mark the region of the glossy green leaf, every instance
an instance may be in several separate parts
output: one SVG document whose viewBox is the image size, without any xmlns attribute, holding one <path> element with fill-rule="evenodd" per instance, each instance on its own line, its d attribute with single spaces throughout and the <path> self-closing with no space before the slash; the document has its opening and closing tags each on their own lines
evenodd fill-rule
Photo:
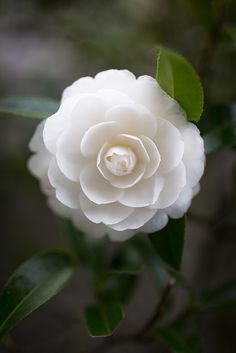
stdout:
<svg viewBox="0 0 236 353">
<path fill-rule="evenodd" d="M 160 291 L 164 291 L 170 279 L 171 278 L 175 278 L 177 284 L 183 288 L 188 289 L 186 290 L 192 291 L 191 287 L 187 280 L 183 277 L 182 273 L 163 261 L 162 260 L 152 245 L 150 241 L 147 240 L 147 238 L 142 236 L 136 236 L 127 241 L 127 244 L 130 244 L 136 251 L 151 274 L 157 286 Z"/>
<path fill-rule="evenodd" d="M 182 255 L 184 246 L 185 224 L 185 217 L 178 219 L 169 219 L 167 226 L 163 229 L 155 233 L 149 235 L 150 241 L 156 253 L 162 260 L 175 269 L 179 270 L 181 265 Z"/>
<path fill-rule="evenodd" d="M 202 113 L 204 100 L 203 95 L 203 91 L 201 83 L 199 78 L 197 74 L 193 68 L 188 61 L 181 56 L 166 48 L 161 47 L 158 51 L 157 64 L 157 69 L 156 78 L 161 87 L 166 93 L 177 101 L 186 113 L 188 121 L 193 121 L 197 122 L 199 120 Z"/>
<path fill-rule="evenodd" d="M 158 335 L 165 343 L 173 353 L 191 353 L 192 351 L 190 347 L 189 347 L 187 343 L 182 336 L 177 333 L 173 328 L 168 327 L 158 328 Z"/>
<path fill-rule="evenodd" d="M 232 281 L 212 289 L 208 289 L 208 290 L 204 292 L 201 298 L 200 309 L 204 311 L 231 310 L 229 311 L 236 310 L 236 281 Z"/>
<path fill-rule="evenodd" d="M 140 236 L 135 236 L 128 241 L 133 247 L 137 252 L 150 272 L 156 283 L 158 288 L 162 291 L 165 290 L 167 284 L 169 280 L 169 274 L 166 270 L 158 257 L 157 257 L 155 252 L 153 248 L 149 242 L 143 236 L 139 237 Z"/>
<path fill-rule="evenodd" d="M 108 336 L 112 334 L 115 330 L 124 316 L 124 313 L 120 302 L 116 301 L 113 301 L 103 305 L 93 305 L 85 307 L 85 320 L 88 331 L 91 336 L 95 337 Z"/>
<path fill-rule="evenodd" d="M 59 103 L 55 100 L 49 98 L 31 97 L 10 97 L 8 98 L 0 99 L 0 114 L 4 114 L 11 115 L 20 116 L 39 119 L 45 118 L 53 114 L 57 111 L 59 107 Z"/>
<path fill-rule="evenodd" d="M 27 261 L 17 269 L 15 273 L 11 276 L 0 294 L 0 337 L 2 337 L 20 321 L 59 292 L 74 274 L 74 267 L 68 255 L 62 252 L 49 252 L 42 255 L 35 256 Z"/>
</svg>

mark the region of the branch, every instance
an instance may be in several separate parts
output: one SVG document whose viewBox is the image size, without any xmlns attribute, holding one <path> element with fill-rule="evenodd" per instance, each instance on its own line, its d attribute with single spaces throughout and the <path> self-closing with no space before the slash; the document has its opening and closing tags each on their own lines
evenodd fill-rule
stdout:
<svg viewBox="0 0 236 353">
<path fill-rule="evenodd" d="M 156 322 L 161 316 L 164 308 L 169 296 L 171 289 L 175 284 L 176 282 L 175 278 L 170 278 L 165 289 L 164 290 L 160 299 L 157 305 L 156 309 L 153 314 L 148 321 L 144 326 L 135 336 L 136 339 L 141 339 L 139 338 L 144 337 L 153 326 Z"/>
</svg>

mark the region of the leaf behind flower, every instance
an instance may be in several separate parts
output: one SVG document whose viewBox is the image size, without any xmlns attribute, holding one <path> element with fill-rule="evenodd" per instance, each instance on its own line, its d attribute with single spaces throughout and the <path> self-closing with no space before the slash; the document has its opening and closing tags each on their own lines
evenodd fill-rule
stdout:
<svg viewBox="0 0 236 353">
<path fill-rule="evenodd" d="M 177 101 L 186 113 L 188 121 L 199 121 L 201 115 L 203 110 L 204 97 L 203 96 L 203 89 L 199 77 L 189 62 L 181 56 L 166 48 L 160 47 L 158 51 L 157 62 L 157 69 L 156 78 L 162 89 L 170 96 Z"/>
<path fill-rule="evenodd" d="M 0 99 L 0 114 L 4 114 L 18 116 L 33 118 L 38 119 L 42 119 L 47 117 L 53 114 L 57 111 L 59 107 L 59 103 L 55 100 L 50 98 L 36 97 L 10 97 L 8 98 Z"/>
</svg>

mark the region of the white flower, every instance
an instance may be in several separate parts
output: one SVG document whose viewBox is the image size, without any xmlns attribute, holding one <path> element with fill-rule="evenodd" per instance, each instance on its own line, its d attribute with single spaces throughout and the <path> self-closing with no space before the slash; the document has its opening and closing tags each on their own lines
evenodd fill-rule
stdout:
<svg viewBox="0 0 236 353">
<path fill-rule="evenodd" d="M 186 121 L 186 116 L 178 103 L 167 95 L 152 77 L 142 76 L 136 79 L 132 73 L 126 70 L 110 70 L 98 73 L 95 78 L 89 77 L 81 78 L 64 90 L 59 110 L 39 125 L 30 143 L 30 148 L 35 154 L 29 159 L 29 169 L 40 180 L 42 191 L 47 195 L 49 204 L 56 213 L 72 220 L 76 227 L 84 232 L 98 237 L 108 234 L 112 240 L 120 241 L 125 240 L 138 232 L 154 232 L 164 227 L 168 221 L 168 217 L 177 218 L 181 217 L 189 207 L 192 199 L 199 189 L 199 182 L 204 170 L 204 152 L 203 141 L 196 126 Z"/>
</svg>

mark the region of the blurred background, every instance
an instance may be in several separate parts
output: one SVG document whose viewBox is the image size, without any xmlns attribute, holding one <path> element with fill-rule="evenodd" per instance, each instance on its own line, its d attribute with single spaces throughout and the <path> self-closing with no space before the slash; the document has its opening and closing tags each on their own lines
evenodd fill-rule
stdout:
<svg viewBox="0 0 236 353">
<path fill-rule="evenodd" d="M 155 75 L 157 45 L 161 43 L 185 56 L 194 66 L 200 75 L 204 86 L 207 110 L 200 126 L 203 132 L 226 117 L 229 110 L 235 114 L 236 88 L 236 1 L 224 0 L 86 0 L 0 0 L 0 97 L 17 96 L 41 96 L 59 99 L 63 89 L 79 77 L 89 75 L 111 68 L 126 68 L 138 75 L 144 74 Z M 46 249 L 68 247 L 66 237 L 58 221 L 48 208 L 35 179 L 27 172 L 26 162 L 29 156 L 28 143 L 38 122 L 34 119 L 16 118 L 1 115 L 0 164 L 1 225 L 0 266 L 0 287 L 17 266 L 32 255 Z M 201 192 L 195 199 L 189 212 L 183 270 L 186 277 L 195 288 L 202 289 L 236 278 L 236 231 L 236 215 L 235 211 L 236 193 L 236 159 L 235 152 L 226 141 L 225 146 L 207 157 L 207 166 L 201 185 Z M 90 340 L 85 329 L 81 314 L 84 305 L 90 303 L 93 298 L 91 289 L 81 273 L 61 294 L 20 324 L 13 333 L 20 353 L 80 353 L 101 343 L 102 339 Z M 198 323 L 202 338 L 205 353 L 231 353 L 236 351 L 235 331 L 236 327 L 236 314 L 229 312 L 203 315 Z M 120 330 L 124 332 L 135 331 L 150 315 L 157 300 L 156 291 L 148 275 L 144 272 L 134 297 L 128 305 L 126 318 Z M 110 352 L 156 352 L 156 348 L 149 344 L 130 342 L 122 346 L 111 348 Z M 180 309 L 184 299 L 181 291 L 177 296 L 176 310 Z M 8 353 L 9 349 L 0 344 L 0 353 Z M 167 352 L 161 346 L 159 352 Z"/>
</svg>

